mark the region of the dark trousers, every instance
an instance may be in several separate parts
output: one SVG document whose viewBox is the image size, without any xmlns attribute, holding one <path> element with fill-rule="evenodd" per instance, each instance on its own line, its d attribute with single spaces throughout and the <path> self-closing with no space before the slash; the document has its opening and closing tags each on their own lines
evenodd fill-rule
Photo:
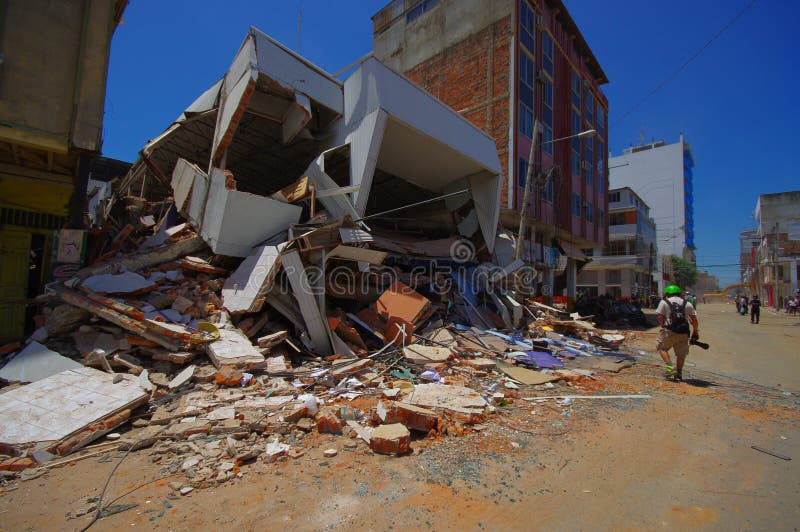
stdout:
<svg viewBox="0 0 800 532">
<path fill-rule="evenodd" d="M 760 319 L 760 308 L 752 308 L 751 311 L 750 315 L 751 319 L 751 323 L 759 323 Z"/>
</svg>

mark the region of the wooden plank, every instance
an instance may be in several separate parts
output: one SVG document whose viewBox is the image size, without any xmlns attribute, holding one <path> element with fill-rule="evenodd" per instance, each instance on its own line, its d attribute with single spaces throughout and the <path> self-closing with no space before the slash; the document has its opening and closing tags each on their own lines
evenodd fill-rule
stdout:
<svg viewBox="0 0 800 532">
<path fill-rule="evenodd" d="M 336 258 L 357 261 L 367 262 L 371 264 L 381 265 L 389 253 L 350 246 L 339 245 L 328 255 L 328 258 Z"/>
<path fill-rule="evenodd" d="M 551 374 L 546 374 L 522 368 L 516 366 L 498 365 L 498 369 L 513 379 L 525 385 L 537 385 L 560 380 L 562 377 Z"/>
</svg>

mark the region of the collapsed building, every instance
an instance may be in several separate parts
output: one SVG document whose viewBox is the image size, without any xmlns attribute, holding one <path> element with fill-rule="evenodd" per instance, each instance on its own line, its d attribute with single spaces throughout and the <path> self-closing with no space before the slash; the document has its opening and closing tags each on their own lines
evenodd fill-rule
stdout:
<svg viewBox="0 0 800 532">
<path fill-rule="evenodd" d="M 41 299 L 40 327 L 0 371 L 0 379 L 31 383 L 0 395 L 0 450 L 32 465 L 55 454 L 70 454 L 130 420 L 135 410 L 139 413 L 132 432 L 122 439 L 128 450 L 158 443 L 204 438 L 207 455 L 182 468 L 198 484 L 229 479 L 234 460 L 237 466 L 265 454 L 272 458 L 287 452 L 281 436 L 314 418 L 318 431 L 340 433 L 345 425 L 378 452 L 402 454 L 408 451 L 408 430 L 446 432 L 452 424 L 471 424 L 485 418 L 502 380 L 508 391 L 590 375 L 591 363 L 570 371 L 562 360 L 596 356 L 600 368 L 611 364 L 616 372 L 622 359 L 599 361 L 625 337 L 602 333 L 586 322 L 525 298 L 534 279 L 521 260 L 513 260 L 512 238 L 498 233 L 501 168 L 493 139 L 424 91 L 373 58 L 366 58 L 342 82 L 257 30 L 250 29 L 229 70 L 142 150 L 140 158 L 107 199 L 97 202 L 89 264 L 67 280 L 50 284 Z M 365 395 L 377 402 L 370 414 L 350 415 L 321 405 Z M 46 429 L 38 420 L 41 400 L 50 404 Z M 162 451 L 180 455 L 179 448 L 163 443 Z M 227 455 L 218 452 L 220 438 L 227 438 Z M 70 400 L 58 401 L 69 386 Z"/>
</svg>

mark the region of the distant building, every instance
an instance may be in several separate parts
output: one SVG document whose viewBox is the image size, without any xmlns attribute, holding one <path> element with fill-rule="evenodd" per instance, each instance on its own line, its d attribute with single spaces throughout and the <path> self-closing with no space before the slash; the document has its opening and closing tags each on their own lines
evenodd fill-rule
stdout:
<svg viewBox="0 0 800 532">
<path fill-rule="evenodd" d="M 602 247 L 606 243 L 607 143 L 608 102 L 600 87 L 609 81 L 562 0 L 394 0 L 373 16 L 373 47 L 375 56 L 397 72 L 402 73 L 494 137 L 506 177 L 501 195 L 501 224 L 517 233 L 528 166 L 534 164 L 533 178 L 537 183 L 530 196 L 525 258 L 544 272 L 541 293 L 574 296 L 578 264 L 585 260 L 580 248 Z M 536 118 L 543 125 L 530 162 L 529 157 Z M 551 141 L 595 129 L 596 136 L 553 142 Z"/>
<path fill-rule="evenodd" d="M 757 233 L 760 241 L 756 254 L 759 291 L 765 304 L 781 308 L 786 297 L 798 292 L 798 265 L 800 261 L 800 191 L 787 192 L 761 195 L 757 202 L 755 216 L 758 224 Z"/>
<path fill-rule="evenodd" d="M 718 278 L 710 274 L 709 272 L 700 270 L 698 272 L 697 281 L 694 287 L 697 302 L 701 302 L 704 295 L 710 293 L 717 293 L 720 289 Z"/>
<path fill-rule="evenodd" d="M 657 267 L 656 225 L 649 214 L 650 208 L 631 188 L 625 187 L 618 189 L 611 189 L 608 194 L 609 241 L 605 247 L 583 250 L 593 258 L 579 273 L 577 283 L 580 290 L 590 297 L 607 294 L 619 298 L 634 298 L 646 300 L 653 291 L 652 273 Z"/>
<path fill-rule="evenodd" d="M 609 158 L 609 179 L 611 188 L 632 187 L 650 207 L 652 216 L 656 224 L 657 245 L 660 255 L 667 256 L 675 255 L 696 263 L 693 194 L 693 176 L 694 158 L 690 147 L 681 133 L 679 142 L 670 144 L 660 141 L 625 149 L 622 155 Z M 664 287 L 667 277 L 662 267 L 656 274 L 660 292 Z"/>
<path fill-rule="evenodd" d="M 740 252 L 739 256 L 740 278 L 742 285 L 746 288 L 753 294 L 758 292 L 758 263 L 756 259 L 756 253 L 760 243 L 760 238 L 758 234 L 758 229 L 745 229 L 740 232 Z"/>
<path fill-rule="evenodd" d="M 81 261 L 80 248 L 84 242 L 83 221 L 92 158 L 100 154 L 101 149 L 108 62 L 112 37 L 128 0 L 83 1 L 79 0 L 27 0 L 3 2 L 0 8 L 0 49 L 2 53 L 0 89 L 0 255 L 0 341 L 23 336 L 28 298 L 37 295 L 60 257 L 69 259 L 69 269 Z M 56 233 L 67 226 L 75 229 L 58 252 L 52 257 Z"/>
</svg>

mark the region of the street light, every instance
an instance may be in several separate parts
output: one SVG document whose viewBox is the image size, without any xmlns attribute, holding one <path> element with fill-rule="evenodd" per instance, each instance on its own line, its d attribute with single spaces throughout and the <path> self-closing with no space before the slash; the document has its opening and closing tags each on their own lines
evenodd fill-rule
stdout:
<svg viewBox="0 0 800 532">
<path fill-rule="evenodd" d="M 515 252 L 515 259 L 521 259 L 522 247 L 522 242 L 525 228 L 527 224 L 527 215 L 533 167 L 533 163 L 535 152 L 537 145 L 536 140 L 542 128 L 541 124 L 537 118 L 534 124 L 525 182 L 523 196 L 520 218 L 520 222 L 518 234 L 518 243 Z M 590 138 L 595 136 L 597 131 L 592 129 L 575 134 L 539 143 L 542 145 L 575 138 Z"/>
</svg>

